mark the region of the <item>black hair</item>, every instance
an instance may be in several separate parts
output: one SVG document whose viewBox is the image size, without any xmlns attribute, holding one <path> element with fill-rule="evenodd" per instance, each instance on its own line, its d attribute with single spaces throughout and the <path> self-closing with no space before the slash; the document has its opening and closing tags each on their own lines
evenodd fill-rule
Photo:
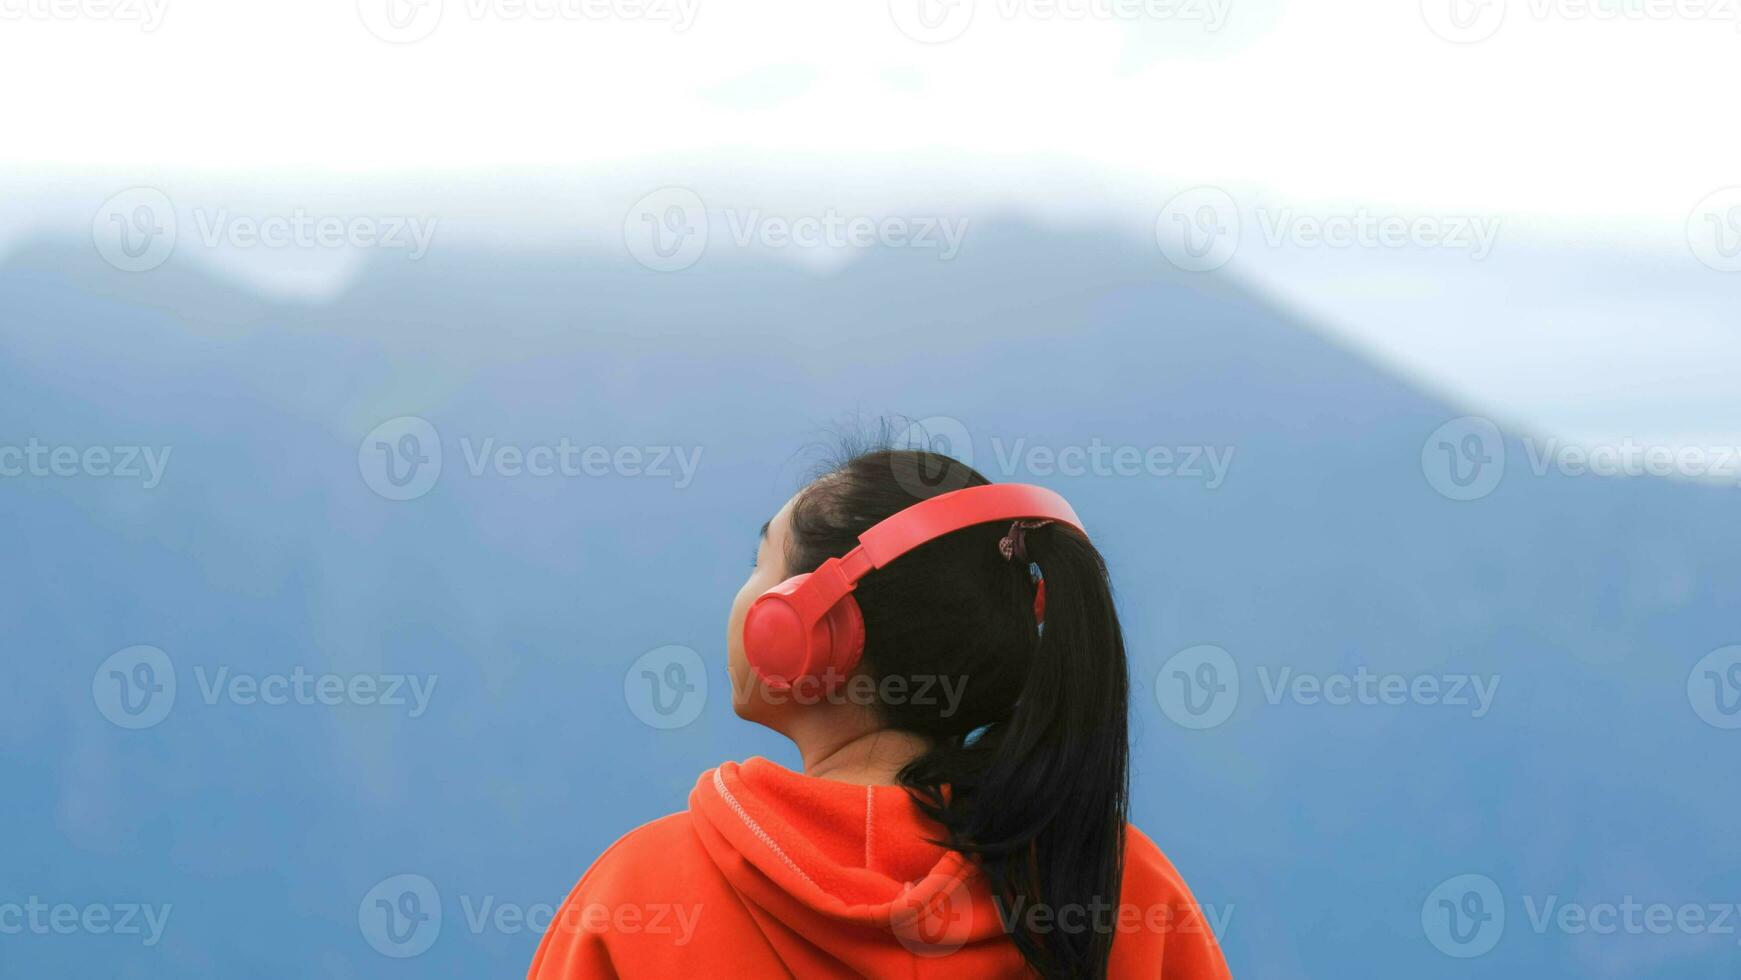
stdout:
<svg viewBox="0 0 1741 980">
<path fill-rule="evenodd" d="M 929 744 L 898 776 L 923 811 L 945 829 L 947 845 L 973 858 L 987 879 L 1017 947 L 1034 972 L 1047 977 L 1104 977 L 1117 918 L 1128 802 L 1128 677 L 1124 644 L 1103 559 L 1085 535 L 1054 523 L 1024 531 L 1027 561 L 1005 559 L 998 545 L 1011 526 L 1006 522 L 964 528 L 918 547 L 860 581 L 855 594 L 864 616 L 866 641 L 860 668 L 880 683 L 884 677 L 949 678 L 963 686 L 954 710 L 941 699 L 886 699 L 877 706 L 888 727 L 922 736 Z M 952 458 L 920 450 L 883 448 L 851 453 L 806 487 L 793 506 L 787 560 L 791 574 L 812 571 L 826 559 L 847 553 L 867 528 L 924 498 L 991 481 Z M 1044 626 L 1034 616 L 1035 569 L 1045 583 Z M 1048 908 L 1053 927 L 1036 931 L 1027 911 Z"/>
</svg>

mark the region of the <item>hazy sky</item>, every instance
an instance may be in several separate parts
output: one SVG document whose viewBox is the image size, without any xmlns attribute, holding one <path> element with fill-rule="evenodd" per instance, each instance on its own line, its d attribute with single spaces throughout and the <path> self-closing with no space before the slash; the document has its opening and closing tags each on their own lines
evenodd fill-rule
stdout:
<svg viewBox="0 0 1741 980">
<path fill-rule="evenodd" d="M 1159 236 L 1214 214 L 1178 192 L 1202 185 L 1243 224 L 1241 250 L 1221 271 L 1261 283 L 1408 370 L 1515 419 L 1599 438 L 1645 429 L 1679 438 L 1741 437 L 1741 410 L 1722 396 L 1741 367 L 1734 311 L 1741 266 L 1741 135 L 1732 100 L 1741 33 L 1741 0 L 1354 0 L 1327 5 L 1258 0 L 889 0 L 852 4 L 686 0 L 324 0 L 287 4 L 208 0 L 0 0 L 0 244 L 61 217 L 87 221 L 104 188 L 165 187 L 184 207 L 193 196 L 360 182 L 377 191 L 467 178 L 503 218 L 534 225 L 553 209 L 521 199 L 493 173 L 534 174 L 609 226 L 634 195 L 666 183 L 701 184 L 710 205 L 744 196 L 869 213 L 922 201 L 968 210 L 1015 205 L 1050 216 L 1088 216 Z M 1409 225 L 1405 245 L 1326 246 L 1301 216 Z"/>
<path fill-rule="evenodd" d="M 1681 215 L 1709 191 L 1741 180 L 1741 133 L 1731 108 L 1741 15 L 1724 0 L 1384 0 L 1284 5 L 1278 0 L 924 0 L 838 4 L 688 0 L 376 0 L 265 4 L 215 0 L 0 0 L 0 81 L 9 93 L 0 161 L 37 166 L 161 163 L 206 168 L 358 171 L 599 162 L 737 146 L 770 156 L 882 153 L 1057 156 L 1166 180 L 1255 181 L 1297 198 L 1342 198 L 1578 215 Z M 1459 44 L 1440 36 L 1480 37 L 1493 10 L 1504 16 L 1487 39 Z M 1473 33 L 1459 33 L 1457 11 L 1471 18 Z"/>
</svg>

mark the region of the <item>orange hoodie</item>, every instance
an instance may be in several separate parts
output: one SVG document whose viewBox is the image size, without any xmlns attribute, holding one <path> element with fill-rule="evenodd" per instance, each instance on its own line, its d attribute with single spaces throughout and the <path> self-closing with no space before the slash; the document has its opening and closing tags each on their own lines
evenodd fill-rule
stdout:
<svg viewBox="0 0 1741 980">
<path fill-rule="evenodd" d="M 977 977 L 1030 977 L 977 870 L 958 853 L 927 842 L 941 833 L 897 786 L 856 786 L 802 775 L 757 757 L 741 765 L 727 763 L 702 775 L 691 795 L 688 813 L 673 814 L 638 828 L 612 845 L 579 881 L 548 928 L 530 969 L 529 980 L 574 980 L 578 978 Z M 1124 876 L 1109 976 L 1196 980 L 1225 980 L 1230 976 L 1206 918 L 1172 865 L 1146 836 L 1128 827 Z M 1084 909 L 1011 910 L 1044 928 L 1084 928 Z"/>
</svg>

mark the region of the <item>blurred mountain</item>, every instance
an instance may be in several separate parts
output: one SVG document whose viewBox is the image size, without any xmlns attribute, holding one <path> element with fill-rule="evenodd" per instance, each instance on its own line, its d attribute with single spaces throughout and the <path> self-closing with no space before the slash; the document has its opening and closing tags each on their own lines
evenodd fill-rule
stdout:
<svg viewBox="0 0 1741 980">
<path fill-rule="evenodd" d="M 865 415 L 940 418 L 967 431 L 974 463 L 994 478 L 1041 481 L 1069 495 L 1108 556 L 1123 604 L 1135 684 L 1135 814 L 1209 905 L 1232 910 L 1223 941 L 1238 977 L 1733 977 L 1738 951 L 1722 936 L 1537 932 L 1521 901 L 1732 903 L 1741 891 L 1735 734 L 1702 722 L 1686 697 L 1693 663 L 1736 638 L 1741 546 L 1732 489 L 1645 478 L 1535 476 L 1521 434 L 1506 434 L 1506 477 L 1481 500 L 1448 500 L 1423 474 L 1422 447 L 1437 428 L 1478 408 L 1448 404 L 1262 300 L 1212 278 L 1171 275 L 1154 251 L 1114 235 L 1005 222 L 977 223 L 957 259 L 887 248 L 827 274 L 718 248 L 683 273 L 649 272 L 625 255 L 433 251 L 419 262 L 381 258 L 330 304 L 273 302 L 211 277 L 182 255 L 149 274 L 115 272 L 88 247 L 32 241 L 0 266 L 0 445 L 169 447 L 161 485 L 94 476 L 0 478 L 0 618 L 8 646 L 0 695 L 0 772 L 9 790 L 0 901 L 171 902 L 174 913 L 155 948 L 121 936 L 8 935 L 0 939 L 3 976 L 513 976 L 524 972 L 537 936 L 468 915 L 482 905 L 555 903 L 608 843 L 639 823 L 681 807 L 696 776 L 722 759 L 794 753 L 732 716 L 723 666 L 724 617 L 762 523 L 797 486 L 832 427 Z M 1271 704 L 1262 681 L 1284 668 L 1298 674 L 1497 675 L 1493 706 Z M 214 673 L 284 674 L 434 676 L 426 713 L 379 705 L 247 705 L 201 696 Z M 680 447 L 701 457 L 691 483 L 678 476 L 472 476 L 466 462 L 480 445 L 553 446 L 565 437 L 578 446 Z M 1473 963 L 1444 956 L 1422 935 L 1421 904 L 1440 882 L 1465 873 L 1492 877 L 1511 913 L 1500 945 Z M 439 887 L 445 919 L 434 947 L 410 960 L 381 957 L 358 931 L 359 902 L 378 881 L 407 872 Z M 134 732 L 110 723 L 93 702 L 93 674 L 118 649 L 160 647 L 174 664 L 178 696 L 163 723 Z M 624 697 L 636 657 L 674 643 L 709 662 L 709 698 L 695 723 L 665 732 L 640 722 Z M 1198 643 L 1227 650 L 1243 686 L 1227 722 L 1200 732 L 1175 724 L 1156 701 L 1163 663 Z M 416 500 L 385 500 L 358 472 L 364 436 L 402 415 L 425 418 L 441 436 L 442 476 Z M 1224 477 L 1040 473 L 1025 450 L 1087 446 L 1212 447 L 1228 461 Z"/>
</svg>

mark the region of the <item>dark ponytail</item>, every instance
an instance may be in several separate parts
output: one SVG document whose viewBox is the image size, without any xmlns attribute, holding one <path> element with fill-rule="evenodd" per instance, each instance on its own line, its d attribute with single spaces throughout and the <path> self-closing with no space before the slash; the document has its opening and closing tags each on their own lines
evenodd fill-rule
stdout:
<svg viewBox="0 0 1741 980">
<path fill-rule="evenodd" d="M 1072 529 L 1052 523 L 1023 534 L 1027 561 L 1005 559 L 997 547 L 1009 524 L 969 527 L 922 546 L 861 581 L 856 594 L 867 624 L 863 669 L 877 679 L 906 677 L 911 691 L 925 678 L 958 685 L 958 704 L 903 699 L 880 706 L 889 727 L 924 736 L 930 747 L 899 774 L 919 806 L 946 830 L 945 844 L 977 859 L 1025 961 L 1045 977 L 1104 977 L 1117 918 L 1128 793 L 1128 679 L 1124 646 L 1103 561 L 1090 542 Z M 950 458 L 913 450 L 880 450 L 854 455 L 811 484 L 793 508 L 790 569 L 802 573 L 850 549 L 864 529 L 921 499 L 989 480 Z M 1033 616 L 1035 569 L 1045 583 L 1044 625 Z"/>
</svg>

